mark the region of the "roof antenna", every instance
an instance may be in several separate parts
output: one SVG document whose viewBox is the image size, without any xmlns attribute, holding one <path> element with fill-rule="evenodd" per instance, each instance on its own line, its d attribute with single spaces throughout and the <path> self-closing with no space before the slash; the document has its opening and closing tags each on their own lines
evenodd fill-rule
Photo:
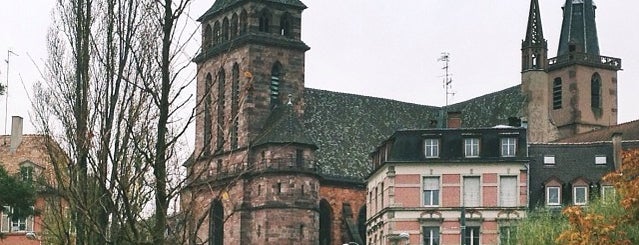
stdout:
<svg viewBox="0 0 639 245">
<path fill-rule="evenodd" d="M 437 60 L 444 63 L 444 67 L 443 65 L 442 69 L 445 70 L 445 74 L 441 77 L 444 77 L 443 82 L 443 86 L 445 90 L 446 101 L 445 102 L 445 106 L 449 106 L 449 95 L 455 96 L 455 92 L 452 91 L 452 75 L 449 71 L 449 67 L 450 55 L 448 52 L 441 52 L 442 56 Z"/>
<path fill-rule="evenodd" d="M 18 56 L 16 53 L 9 49 L 8 51 L 7 49 L 7 58 L 5 61 L 7 65 L 6 71 L 6 75 L 5 98 L 5 117 L 4 134 L 7 135 L 8 106 L 9 90 L 9 75 L 10 59 L 10 55 L 12 54 L 16 56 Z"/>
</svg>

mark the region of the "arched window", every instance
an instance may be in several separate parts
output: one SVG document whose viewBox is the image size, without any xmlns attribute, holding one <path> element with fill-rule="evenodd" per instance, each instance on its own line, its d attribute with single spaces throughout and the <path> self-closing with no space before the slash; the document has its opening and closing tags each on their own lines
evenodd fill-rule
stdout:
<svg viewBox="0 0 639 245">
<path fill-rule="evenodd" d="M 224 209 L 222 203 L 218 198 L 212 201 L 209 212 L 209 244 L 214 245 L 224 245 Z"/>
<path fill-rule="evenodd" d="M 601 79 L 600 74 L 596 73 L 592 75 L 591 82 L 591 107 L 594 108 L 601 108 Z"/>
<path fill-rule="evenodd" d="M 234 13 L 232 16 L 231 21 L 230 33 L 230 37 L 231 39 L 235 38 L 238 34 L 239 22 L 237 14 Z"/>
<path fill-rule="evenodd" d="M 216 133 L 217 139 L 216 150 L 221 150 L 223 146 L 224 142 L 224 134 L 223 130 L 224 124 L 224 116 L 225 94 L 225 72 L 223 68 L 218 73 L 217 79 L 218 87 L 217 96 L 218 94 L 217 109 L 217 126 L 216 124 L 217 131 L 217 135 Z"/>
<path fill-rule="evenodd" d="M 225 17 L 223 21 L 222 28 L 222 41 L 224 41 L 229 40 L 229 36 L 230 36 L 229 32 L 230 32 L 229 22 L 228 18 Z"/>
<path fill-rule="evenodd" d="M 202 41 L 202 47 L 203 49 L 207 49 L 210 47 L 211 43 L 211 28 L 210 24 L 208 24 L 204 26 Z"/>
<path fill-rule="evenodd" d="M 239 99 L 240 87 L 239 82 L 240 74 L 239 64 L 235 63 L 232 70 L 232 85 L 231 102 L 232 100 L 231 111 L 232 123 L 230 135 L 231 148 L 235 150 L 238 146 L 238 141 L 239 119 Z"/>
<path fill-rule="evenodd" d="M 324 198 L 320 202 L 319 212 L 320 210 L 319 235 L 319 245 L 328 245 L 332 244 L 332 222 L 333 212 L 331 207 L 329 203 Z"/>
<path fill-rule="evenodd" d="M 204 108 L 204 127 L 203 150 L 203 154 L 206 156 L 210 155 L 210 151 L 212 135 L 211 133 L 212 127 L 212 116 L 211 112 L 212 98 L 211 90 L 212 84 L 212 77 L 210 73 L 206 75 L 205 81 Z"/>
<path fill-rule="evenodd" d="M 267 10 L 263 10 L 259 17 L 259 29 L 257 29 L 261 32 L 269 32 L 270 20 L 271 19 L 270 14 Z"/>
<path fill-rule="evenodd" d="M 282 72 L 282 68 L 280 63 L 276 62 L 273 66 L 272 69 L 270 86 L 271 106 L 274 106 L 280 103 L 279 99 L 280 95 L 280 87 Z"/>
<path fill-rule="evenodd" d="M 221 32 L 220 25 L 219 21 L 216 21 L 213 28 L 213 44 L 215 45 L 220 43 L 221 41 Z"/>
<path fill-rule="evenodd" d="M 365 245 L 366 241 L 366 205 L 363 205 L 360 209 L 358 215 L 357 221 L 359 236 L 360 234 L 361 240 L 365 243 L 361 245 Z"/>
<path fill-rule="evenodd" d="M 553 95 L 553 109 L 561 109 L 562 107 L 562 79 L 559 77 L 558 77 L 554 79 L 553 84 L 553 92 L 552 97 Z"/>
<path fill-rule="evenodd" d="M 291 18 L 289 13 L 285 13 L 281 16 L 280 21 L 280 25 L 279 34 L 283 36 L 290 36 L 291 23 Z"/>
<path fill-rule="evenodd" d="M 245 34 L 248 30 L 248 16 L 246 11 L 244 10 L 242 10 L 240 14 L 239 26 L 240 26 L 239 34 Z"/>
</svg>

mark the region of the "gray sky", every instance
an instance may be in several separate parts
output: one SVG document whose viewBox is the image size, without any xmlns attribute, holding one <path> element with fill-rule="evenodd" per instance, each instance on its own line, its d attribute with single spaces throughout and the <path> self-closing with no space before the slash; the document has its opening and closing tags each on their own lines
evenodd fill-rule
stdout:
<svg viewBox="0 0 639 245">
<path fill-rule="evenodd" d="M 306 87 L 386 98 L 421 104 L 441 106 L 445 104 L 441 65 L 437 60 L 444 51 L 450 53 L 454 96 L 451 102 L 458 102 L 520 84 L 520 50 L 525 31 L 530 0 L 524 0 L 340 0 L 301 0 L 309 7 L 303 14 L 302 38 L 311 48 L 306 57 Z M 9 48 L 20 56 L 10 56 L 10 87 L 8 115 L 20 115 L 26 119 L 25 133 L 35 133 L 29 122 L 30 103 L 27 93 L 34 81 L 43 79 L 38 71 L 46 57 L 46 33 L 51 21 L 51 11 L 55 0 L 4 1 L 0 13 L 0 56 L 5 61 Z M 639 90 L 639 31 L 635 25 L 639 24 L 639 2 L 635 0 L 597 1 L 597 19 L 600 48 L 602 55 L 622 58 L 623 71 L 619 71 L 619 121 L 624 122 L 639 119 L 639 111 L 635 106 L 639 100 L 634 94 Z M 561 23 L 561 10 L 564 0 L 539 0 L 545 37 L 548 41 L 550 58 L 556 55 Z M 213 4 L 213 0 L 194 0 L 190 12 L 191 18 L 196 19 Z M 0 98 L 0 134 L 4 134 L 5 96 Z M 6 62 L 0 62 L 0 82 L 6 83 Z M 195 48 L 201 40 L 192 40 Z"/>
</svg>

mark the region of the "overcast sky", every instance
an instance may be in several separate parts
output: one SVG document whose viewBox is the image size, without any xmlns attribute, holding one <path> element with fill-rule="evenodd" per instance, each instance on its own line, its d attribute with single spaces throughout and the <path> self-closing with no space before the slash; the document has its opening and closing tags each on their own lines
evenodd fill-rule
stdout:
<svg viewBox="0 0 639 245">
<path fill-rule="evenodd" d="M 451 101 L 458 102 L 520 84 L 521 41 L 524 37 L 530 0 L 521 0 L 305 0 L 308 9 L 303 12 L 302 39 L 311 47 L 306 56 L 306 87 L 386 98 L 428 105 L 442 106 L 445 102 L 441 68 L 443 64 L 437 61 L 443 51 L 451 53 L 450 71 L 453 75 L 453 90 L 456 94 Z M 10 86 L 8 116 L 17 115 L 25 118 L 25 133 L 35 133 L 29 119 L 30 105 L 28 93 L 34 81 L 43 79 L 37 71 L 46 55 L 46 32 L 49 27 L 54 0 L 5 1 L 0 11 L 0 58 L 7 59 L 7 50 L 12 49 L 18 56 L 11 55 L 9 75 Z M 632 0 L 597 1 L 597 19 L 600 48 L 602 55 L 622 58 L 623 71 L 619 71 L 619 121 L 624 122 L 639 119 L 638 100 L 636 94 L 639 89 L 639 31 L 635 25 L 639 24 L 639 1 Z M 544 33 L 549 45 L 549 58 L 556 55 L 560 29 L 563 0 L 539 0 Z M 213 4 L 213 0 L 193 0 L 190 12 L 192 22 L 203 13 Z M 0 98 L 0 134 L 4 134 L 5 96 Z M 5 85 L 7 78 L 6 62 L 0 62 L 0 81 Z M 193 40 L 195 47 L 201 40 Z"/>
</svg>

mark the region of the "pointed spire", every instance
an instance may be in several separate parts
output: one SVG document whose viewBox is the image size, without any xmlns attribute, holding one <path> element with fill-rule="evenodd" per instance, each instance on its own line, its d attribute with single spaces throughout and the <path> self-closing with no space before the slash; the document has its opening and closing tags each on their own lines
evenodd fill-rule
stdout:
<svg viewBox="0 0 639 245">
<path fill-rule="evenodd" d="M 592 0 L 566 0 L 563 10 L 563 20 L 558 52 L 558 56 L 566 55 L 571 52 L 577 52 L 595 55 L 599 55 L 599 48 L 595 17 L 595 12 L 596 6 L 594 5 Z"/>
<path fill-rule="evenodd" d="M 528 23 L 526 35 L 523 45 L 524 47 L 541 46 L 545 46 L 546 42 L 543 35 L 543 31 L 540 14 L 538 0 L 531 0 L 531 3 L 529 13 Z"/>
</svg>

